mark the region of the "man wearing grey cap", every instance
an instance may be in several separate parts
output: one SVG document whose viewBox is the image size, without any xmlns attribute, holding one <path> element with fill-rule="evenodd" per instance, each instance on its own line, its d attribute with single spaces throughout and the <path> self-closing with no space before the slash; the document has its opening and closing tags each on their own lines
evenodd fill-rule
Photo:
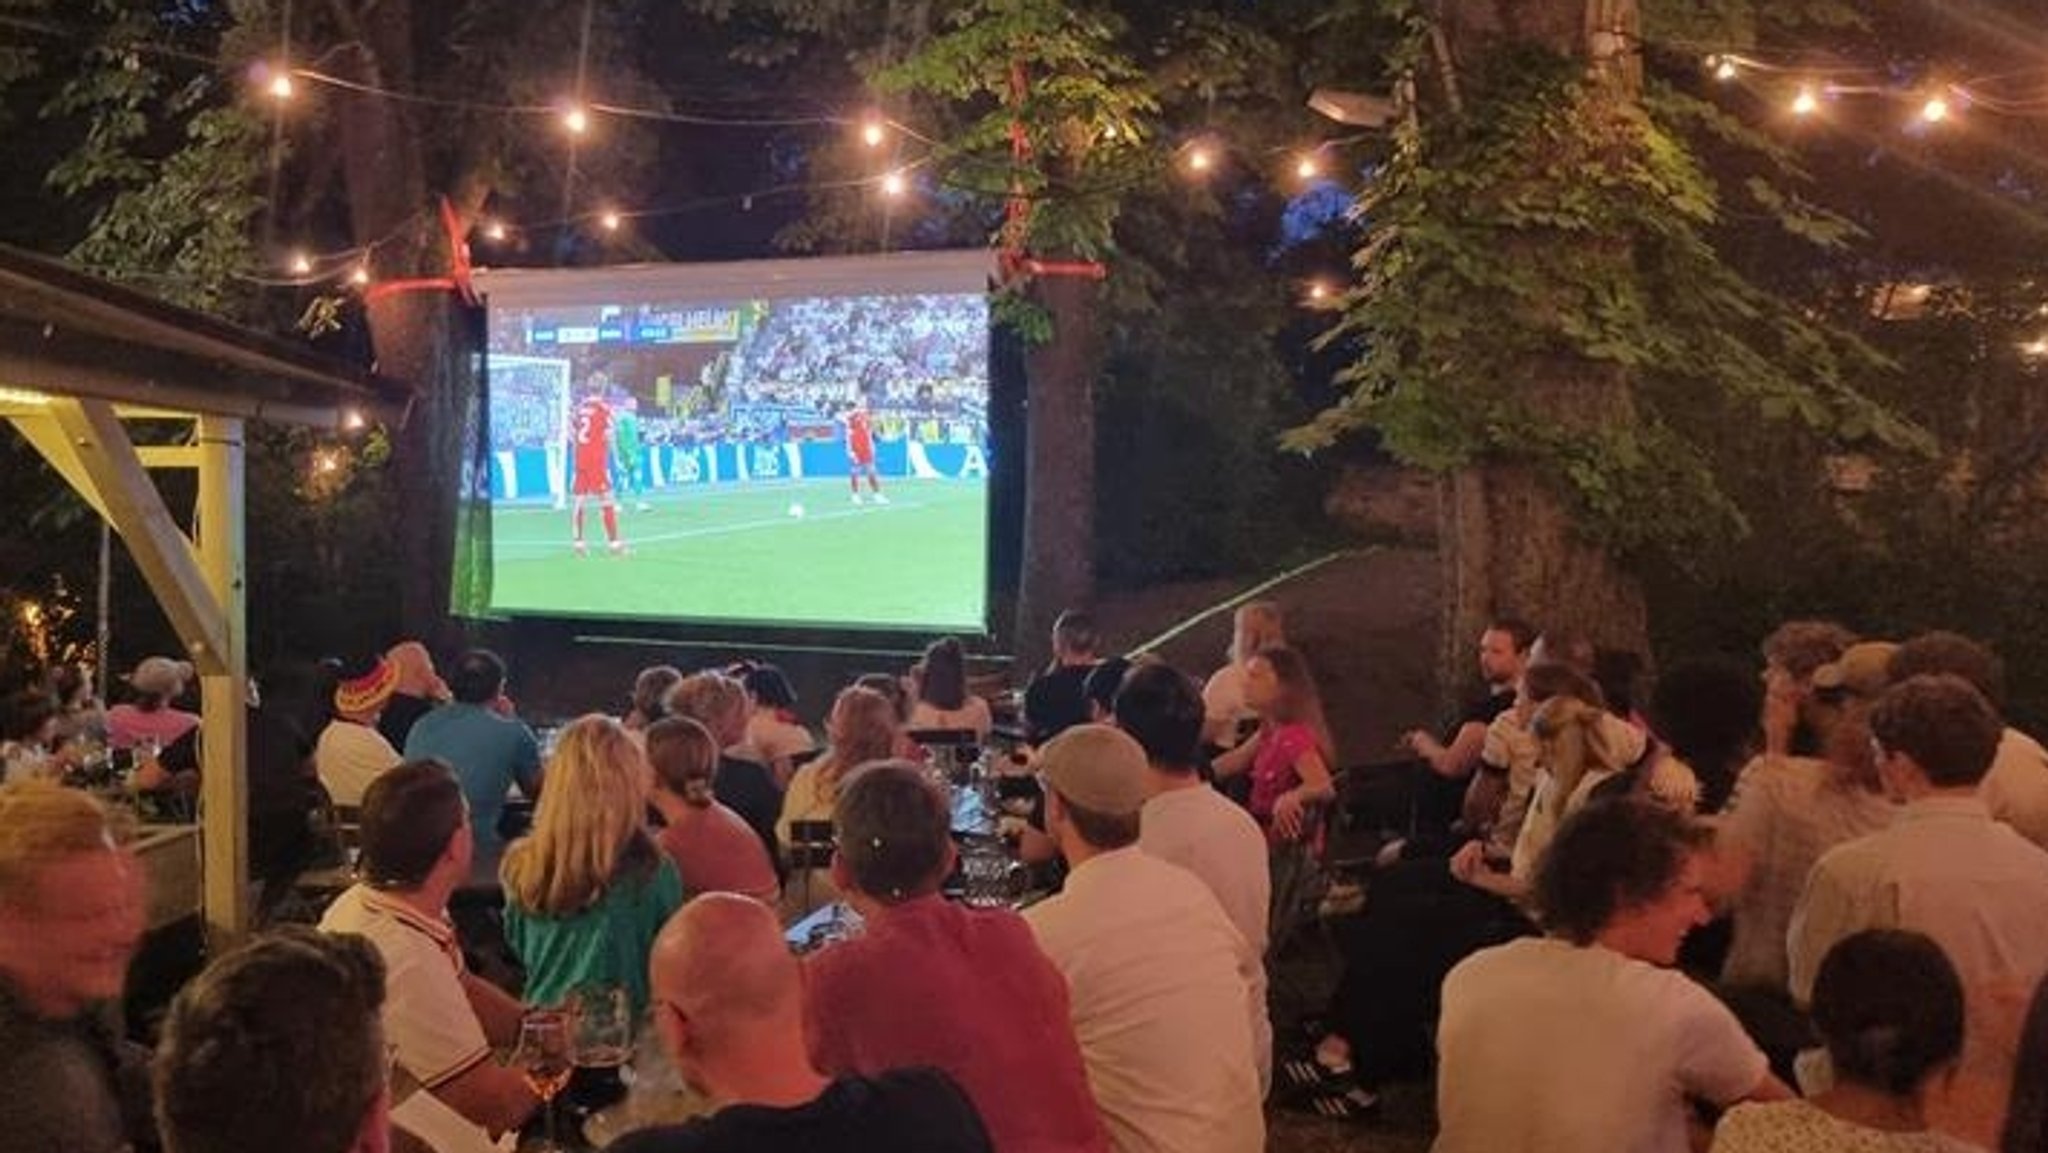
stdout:
<svg viewBox="0 0 2048 1153">
<path fill-rule="evenodd" d="M 1134 739 L 1110 726 L 1086 723 L 1069 729 L 1041 748 L 1037 766 L 1047 794 L 1047 828 L 1072 870 L 1063 893 L 1025 911 L 1038 943 L 1068 980 L 1073 1023 L 1093 1093 L 1118 1153 L 1250 1153 L 1264 1148 L 1264 1126 L 1254 1049 L 1255 1021 L 1264 1017 L 1262 963 L 1199 878 L 1139 849 L 1140 814 L 1149 796 L 1146 755 Z"/>
</svg>

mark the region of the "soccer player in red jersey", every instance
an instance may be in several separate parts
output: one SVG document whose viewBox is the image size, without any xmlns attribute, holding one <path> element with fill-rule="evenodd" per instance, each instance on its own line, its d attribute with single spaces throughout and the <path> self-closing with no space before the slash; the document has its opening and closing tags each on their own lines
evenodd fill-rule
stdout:
<svg viewBox="0 0 2048 1153">
<path fill-rule="evenodd" d="M 610 551 L 615 554 L 624 554 L 625 544 L 620 535 L 610 473 L 613 453 L 614 415 L 606 396 L 609 379 L 602 373 L 593 373 L 586 383 L 585 390 L 573 416 L 572 521 L 574 550 L 579 556 L 587 552 L 584 539 L 585 505 L 588 498 L 595 497 L 600 501 L 601 516 Z"/>
<path fill-rule="evenodd" d="M 887 504 L 888 500 L 882 491 L 875 463 L 875 452 L 871 418 L 865 398 L 860 398 L 844 418 L 847 454 L 849 461 L 849 479 L 853 503 L 862 504 L 863 499 L 860 489 L 860 478 L 865 472 L 875 504 Z"/>
</svg>

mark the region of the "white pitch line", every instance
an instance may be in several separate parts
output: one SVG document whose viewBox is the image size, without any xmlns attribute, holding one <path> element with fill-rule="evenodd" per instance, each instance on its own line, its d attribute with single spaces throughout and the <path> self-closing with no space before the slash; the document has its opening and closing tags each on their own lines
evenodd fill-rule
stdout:
<svg viewBox="0 0 2048 1153">
<path fill-rule="evenodd" d="M 921 509 L 927 505 L 911 502 L 893 502 L 883 506 L 869 506 L 801 517 L 786 516 L 704 527 L 676 532 L 629 538 L 626 543 L 629 550 L 638 545 L 721 535 L 761 528 L 788 527 L 829 519 L 838 519 L 903 510 Z M 517 540 L 513 541 L 493 541 L 493 548 L 528 548 L 555 551 L 563 546 L 558 542 L 548 541 Z"/>
</svg>

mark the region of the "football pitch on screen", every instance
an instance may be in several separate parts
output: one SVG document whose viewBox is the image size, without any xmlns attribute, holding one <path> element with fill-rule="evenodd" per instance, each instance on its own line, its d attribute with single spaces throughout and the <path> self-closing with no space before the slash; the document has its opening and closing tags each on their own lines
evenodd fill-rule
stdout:
<svg viewBox="0 0 2048 1153">
<path fill-rule="evenodd" d="M 863 503 L 854 504 L 844 478 L 656 490 L 644 498 L 651 507 L 641 511 L 636 495 L 617 497 L 624 555 L 609 552 L 597 501 L 587 502 L 584 529 L 587 556 L 574 552 L 570 510 L 539 502 L 502 502 L 492 508 L 493 610 L 507 614 L 668 618 L 755 623 L 978 631 L 985 625 L 986 483 L 980 480 L 885 478 L 886 504 L 874 502 L 863 483 Z"/>
</svg>

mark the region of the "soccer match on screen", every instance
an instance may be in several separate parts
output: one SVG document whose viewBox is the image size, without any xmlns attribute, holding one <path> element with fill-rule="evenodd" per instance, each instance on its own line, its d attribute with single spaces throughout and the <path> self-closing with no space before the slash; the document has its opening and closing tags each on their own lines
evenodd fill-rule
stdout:
<svg viewBox="0 0 2048 1153">
<path fill-rule="evenodd" d="M 988 304 L 979 291 L 540 304 L 524 293 L 518 306 L 492 309 L 488 378 L 494 612 L 893 627 L 981 628 L 985 619 L 988 440 Z"/>
</svg>

